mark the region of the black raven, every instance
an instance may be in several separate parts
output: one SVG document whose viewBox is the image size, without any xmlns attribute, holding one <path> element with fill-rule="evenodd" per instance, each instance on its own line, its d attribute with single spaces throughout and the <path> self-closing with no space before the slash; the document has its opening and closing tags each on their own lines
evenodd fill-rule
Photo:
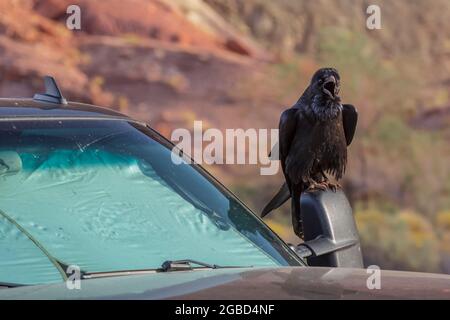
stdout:
<svg viewBox="0 0 450 320">
<path fill-rule="evenodd" d="M 356 109 L 350 104 L 342 104 L 339 96 L 340 84 L 340 77 L 337 70 L 333 68 L 321 68 L 313 75 L 311 83 L 296 103 L 281 114 L 279 126 L 279 146 L 281 166 L 286 180 L 278 192 L 262 211 L 262 217 L 280 206 L 291 197 L 291 208 L 293 228 L 297 236 L 303 238 L 302 220 L 300 210 L 300 196 L 302 192 L 312 190 L 324 190 L 328 188 L 335 191 L 339 185 L 330 182 L 325 173 L 332 174 L 337 181 L 342 177 L 345 171 L 347 159 L 347 147 L 352 141 L 355 131 L 358 117 Z"/>
</svg>

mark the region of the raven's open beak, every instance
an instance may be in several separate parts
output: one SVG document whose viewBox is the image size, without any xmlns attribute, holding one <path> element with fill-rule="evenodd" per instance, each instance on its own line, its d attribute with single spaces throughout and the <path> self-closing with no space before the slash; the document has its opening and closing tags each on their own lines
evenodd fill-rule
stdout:
<svg viewBox="0 0 450 320">
<path fill-rule="evenodd" d="M 323 85 L 323 92 L 328 95 L 332 98 L 334 98 L 337 92 L 336 91 L 336 80 L 334 76 L 329 76 L 325 81 Z"/>
</svg>

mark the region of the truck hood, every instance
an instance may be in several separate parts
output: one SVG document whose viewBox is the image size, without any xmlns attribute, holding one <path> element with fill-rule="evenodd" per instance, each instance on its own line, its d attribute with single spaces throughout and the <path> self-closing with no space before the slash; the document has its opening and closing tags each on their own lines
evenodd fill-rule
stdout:
<svg viewBox="0 0 450 320">
<path fill-rule="evenodd" d="M 450 299 L 450 275 L 395 271 L 381 271 L 380 284 L 380 289 L 368 289 L 367 282 L 370 274 L 364 269 L 309 267 L 284 267 L 282 268 L 249 268 L 184 271 L 165 273 L 156 273 L 141 275 L 132 275 L 85 280 L 81 280 L 81 289 L 68 290 L 65 283 L 22 287 L 7 289 L 0 289 L 0 299 L 231 299 L 235 300 L 248 299 L 265 299 L 269 300 L 286 299 Z"/>
</svg>

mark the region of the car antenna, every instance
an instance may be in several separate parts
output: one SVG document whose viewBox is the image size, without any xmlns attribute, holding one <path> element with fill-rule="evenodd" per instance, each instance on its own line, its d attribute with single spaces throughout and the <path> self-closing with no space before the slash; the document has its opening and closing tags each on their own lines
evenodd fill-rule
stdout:
<svg viewBox="0 0 450 320">
<path fill-rule="evenodd" d="M 44 76 L 45 88 L 46 92 L 45 93 L 41 93 L 35 94 L 33 98 L 34 100 L 47 102 L 59 104 L 67 104 L 67 103 L 66 99 L 62 96 L 61 92 L 54 78 L 50 76 Z"/>
</svg>

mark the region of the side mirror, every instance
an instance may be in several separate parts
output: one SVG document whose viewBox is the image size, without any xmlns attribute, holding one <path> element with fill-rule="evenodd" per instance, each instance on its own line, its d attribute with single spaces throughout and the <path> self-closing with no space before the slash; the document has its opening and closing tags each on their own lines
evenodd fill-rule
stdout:
<svg viewBox="0 0 450 320">
<path fill-rule="evenodd" d="M 297 246 L 295 250 L 299 256 L 307 259 L 308 265 L 313 266 L 344 267 L 363 268 L 363 262 L 359 238 L 355 222 L 350 205 L 345 195 L 342 191 L 338 190 L 337 192 L 329 191 L 320 191 L 303 194 L 300 200 L 305 242 Z"/>
</svg>

